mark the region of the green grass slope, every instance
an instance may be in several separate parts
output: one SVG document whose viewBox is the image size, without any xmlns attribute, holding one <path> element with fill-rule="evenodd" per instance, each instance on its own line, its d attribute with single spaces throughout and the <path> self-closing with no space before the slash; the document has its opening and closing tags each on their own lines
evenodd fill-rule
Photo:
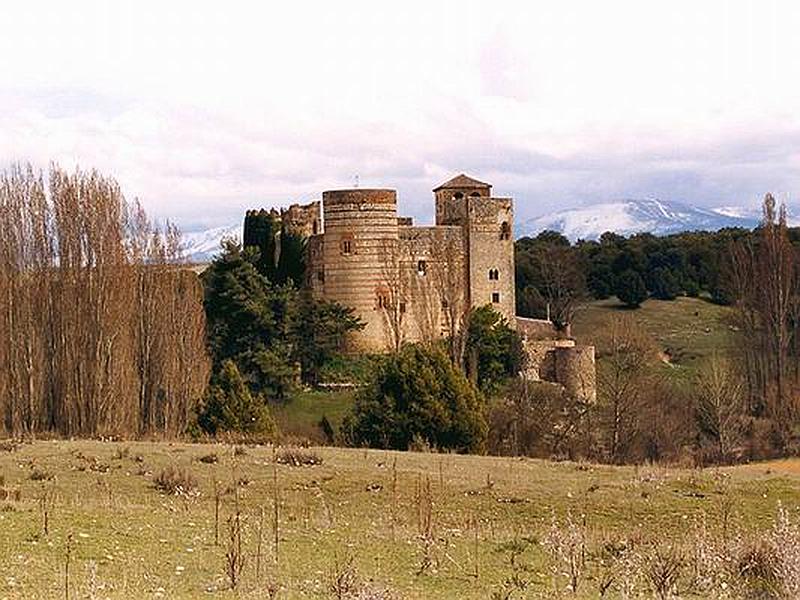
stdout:
<svg viewBox="0 0 800 600">
<path fill-rule="evenodd" d="M 308 390 L 295 392 L 286 403 L 273 407 L 273 412 L 281 432 L 286 435 L 322 441 L 321 432 L 318 425 L 324 415 L 329 421 L 335 430 L 338 430 L 345 416 L 352 408 L 356 391 L 352 388 L 334 391 Z"/>
<path fill-rule="evenodd" d="M 585 523 L 586 566 L 577 597 L 595 599 L 604 566 L 600 549 L 632 535 L 639 543 L 690 543 L 693 526 L 718 527 L 724 505 L 733 507 L 731 521 L 744 530 L 768 528 L 779 502 L 793 509 L 800 503 L 800 468 L 791 461 L 708 471 L 644 469 L 519 459 L 322 448 L 313 449 L 323 464 L 307 467 L 277 466 L 275 488 L 271 447 L 250 447 L 237 455 L 230 446 L 168 443 L 37 442 L 0 450 L 0 473 L 3 477 L 0 508 L 0 598 L 64 598 L 68 536 L 73 538 L 69 561 L 69 597 L 138 598 L 266 598 L 271 587 L 279 598 L 332 598 L 332 584 L 351 558 L 349 575 L 408 599 L 485 599 L 505 589 L 512 572 L 511 549 L 521 549 L 515 563 L 528 586 L 526 593 L 508 597 L 551 597 L 566 584 L 541 544 L 554 518 L 570 513 Z M 226 577 L 227 523 L 238 502 L 243 530 L 244 571 L 238 591 L 229 591 Z M 185 467 L 197 481 L 196 489 L 178 496 L 156 490 L 154 480 L 164 467 Z M 215 544 L 215 486 L 221 490 L 219 544 Z M 277 556 L 274 549 L 274 500 L 278 498 Z M 431 536 L 421 535 L 420 522 L 431 521 Z M 44 506 L 48 507 L 48 534 L 43 533 Z M 215 464 L 199 460 L 211 453 L 217 454 Z"/>
<path fill-rule="evenodd" d="M 615 298 L 590 303 L 581 307 L 577 313 L 573 325 L 573 333 L 582 343 L 592 343 L 609 319 L 619 318 L 623 315 L 629 315 L 655 339 L 677 375 L 692 375 L 703 361 L 715 352 L 723 354 L 730 348 L 732 331 L 726 321 L 731 309 L 697 298 L 680 297 L 672 301 L 648 300 L 639 308 L 634 310 L 623 308 Z"/>
</svg>

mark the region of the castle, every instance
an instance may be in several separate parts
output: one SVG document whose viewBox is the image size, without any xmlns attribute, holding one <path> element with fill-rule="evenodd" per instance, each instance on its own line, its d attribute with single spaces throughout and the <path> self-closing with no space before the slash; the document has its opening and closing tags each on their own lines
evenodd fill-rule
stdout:
<svg viewBox="0 0 800 600">
<path fill-rule="evenodd" d="M 489 304 L 521 333 L 530 360 L 526 375 L 531 379 L 548 381 L 563 385 L 570 393 L 590 401 L 595 397 L 594 347 L 578 345 L 547 321 L 517 317 L 515 311 L 513 199 L 492 196 L 492 186 L 462 174 L 434 188 L 435 226 L 414 226 L 410 217 L 398 217 L 396 191 L 389 189 L 348 189 L 323 192 L 322 201 L 292 206 L 272 215 L 280 218 L 284 230 L 307 238 L 305 283 L 316 296 L 352 307 L 366 326 L 351 338 L 351 350 L 376 352 L 398 347 L 405 342 L 419 342 L 457 334 L 470 308 Z"/>
</svg>

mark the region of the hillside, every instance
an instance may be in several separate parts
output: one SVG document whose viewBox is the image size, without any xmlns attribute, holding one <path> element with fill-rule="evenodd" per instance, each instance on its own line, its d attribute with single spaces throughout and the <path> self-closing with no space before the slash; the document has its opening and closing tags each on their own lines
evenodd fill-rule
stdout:
<svg viewBox="0 0 800 600">
<path fill-rule="evenodd" d="M 248 447 L 235 452 L 231 446 L 172 443 L 37 442 L 18 446 L 5 441 L 0 452 L 0 495 L 0 598 L 64 598 L 64 569 L 69 556 L 69 597 L 119 598 L 267 598 L 271 586 L 277 598 L 332 598 L 334 582 L 389 589 L 406 599 L 486 599 L 524 580 L 529 597 L 550 597 L 567 583 L 545 546 L 553 520 L 574 514 L 578 529 L 563 528 L 562 534 L 579 531 L 586 566 L 579 580 L 578 598 L 596 597 L 614 553 L 636 539 L 631 556 L 646 562 L 667 544 L 686 544 L 679 574 L 682 586 L 696 567 L 691 548 L 701 536 L 718 536 L 736 527 L 739 540 L 746 540 L 750 530 L 768 528 L 780 503 L 793 508 L 800 502 L 800 468 L 796 460 L 704 471 L 658 468 L 613 467 L 537 460 L 323 448 L 309 449 L 323 464 L 306 467 L 278 466 L 278 558 L 275 562 L 273 452 L 270 447 Z M 238 596 L 227 590 L 224 556 L 228 548 L 228 520 L 236 507 L 237 488 L 245 561 Z M 197 484 L 172 496 L 156 490 L 153 480 L 170 465 L 186 469 Z M 219 545 L 215 544 L 215 480 L 221 491 Z M 645 577 L 635 583 L 643 593 L 650 585 Z M 48 533 L 43 533 L 44 507 L 47 511 Z"/>
<path fill-rule="evenodd" d="M 704 359 L 716 352 L 724 354 L 731 342 L 731 329 L 725 320 L 730 311 L 728 307 L 720 306 L 699 298 L 679 297 L 672 301 L 649 299 L 637 310 L 629 310 L 622 307 L 616 298 L 592 302 L 581 307 L 577 313 L 573 325 L 573 333 L 581 343 L 593 343 L 595 337 L 607 321 L 628 314 L 647 331 L 660 345 L 665 360 L 675 375 L 691 375 Z"/>
</svg>

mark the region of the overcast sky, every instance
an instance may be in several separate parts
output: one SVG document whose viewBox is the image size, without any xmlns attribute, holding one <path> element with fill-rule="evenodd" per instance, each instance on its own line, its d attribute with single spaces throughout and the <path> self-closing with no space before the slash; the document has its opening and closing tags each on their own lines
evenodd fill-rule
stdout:
<svg viewBox="0 0 800 600">
<path fill-rule="evenodd" d="M 357 174 L 362 187 L 396 187 L 403 212 L 424 221 L 432 219 L 431 187 L 462 171 L 494 184 L 496 195 L 514 195 L 520 219 L 568 206 L 629 197 L 655 197 L 709 206 L 755 205 L 766 190 L 795 203 L 800 192 L 800 1 L 732 0 L 453 2 L 192 2 L 24 1 L 5 3 L 0 11 L 0 164 L 27 160 L 44 167 L 53 159 L 65 166 L 95 167 L 118 178 L 127 196 L 138 197 L 155 217 L 175 219 L 186 230 L 238 222 L 244 209 L 314 199 L 325 189 L 351 186 Z"/>
</svg>

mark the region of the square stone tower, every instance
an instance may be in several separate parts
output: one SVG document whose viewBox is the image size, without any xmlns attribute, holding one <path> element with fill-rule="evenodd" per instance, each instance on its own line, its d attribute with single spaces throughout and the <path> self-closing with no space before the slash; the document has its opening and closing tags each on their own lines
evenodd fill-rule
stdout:
<svg viewBox="0 0 800 600">
<path fill-rule="evenodd" d="M 437 225 L 457 225 L 462 226 L 468 279 L 468 301 L 471 306 L 491 305 L 506 318 L 511 327 L 515 327 L 515 305 L 513 219 L 513 200 L 509 198 L 495 198 L 491 196 L 491 185 L 461 174 L 434 189 Z"/>
</svg>

